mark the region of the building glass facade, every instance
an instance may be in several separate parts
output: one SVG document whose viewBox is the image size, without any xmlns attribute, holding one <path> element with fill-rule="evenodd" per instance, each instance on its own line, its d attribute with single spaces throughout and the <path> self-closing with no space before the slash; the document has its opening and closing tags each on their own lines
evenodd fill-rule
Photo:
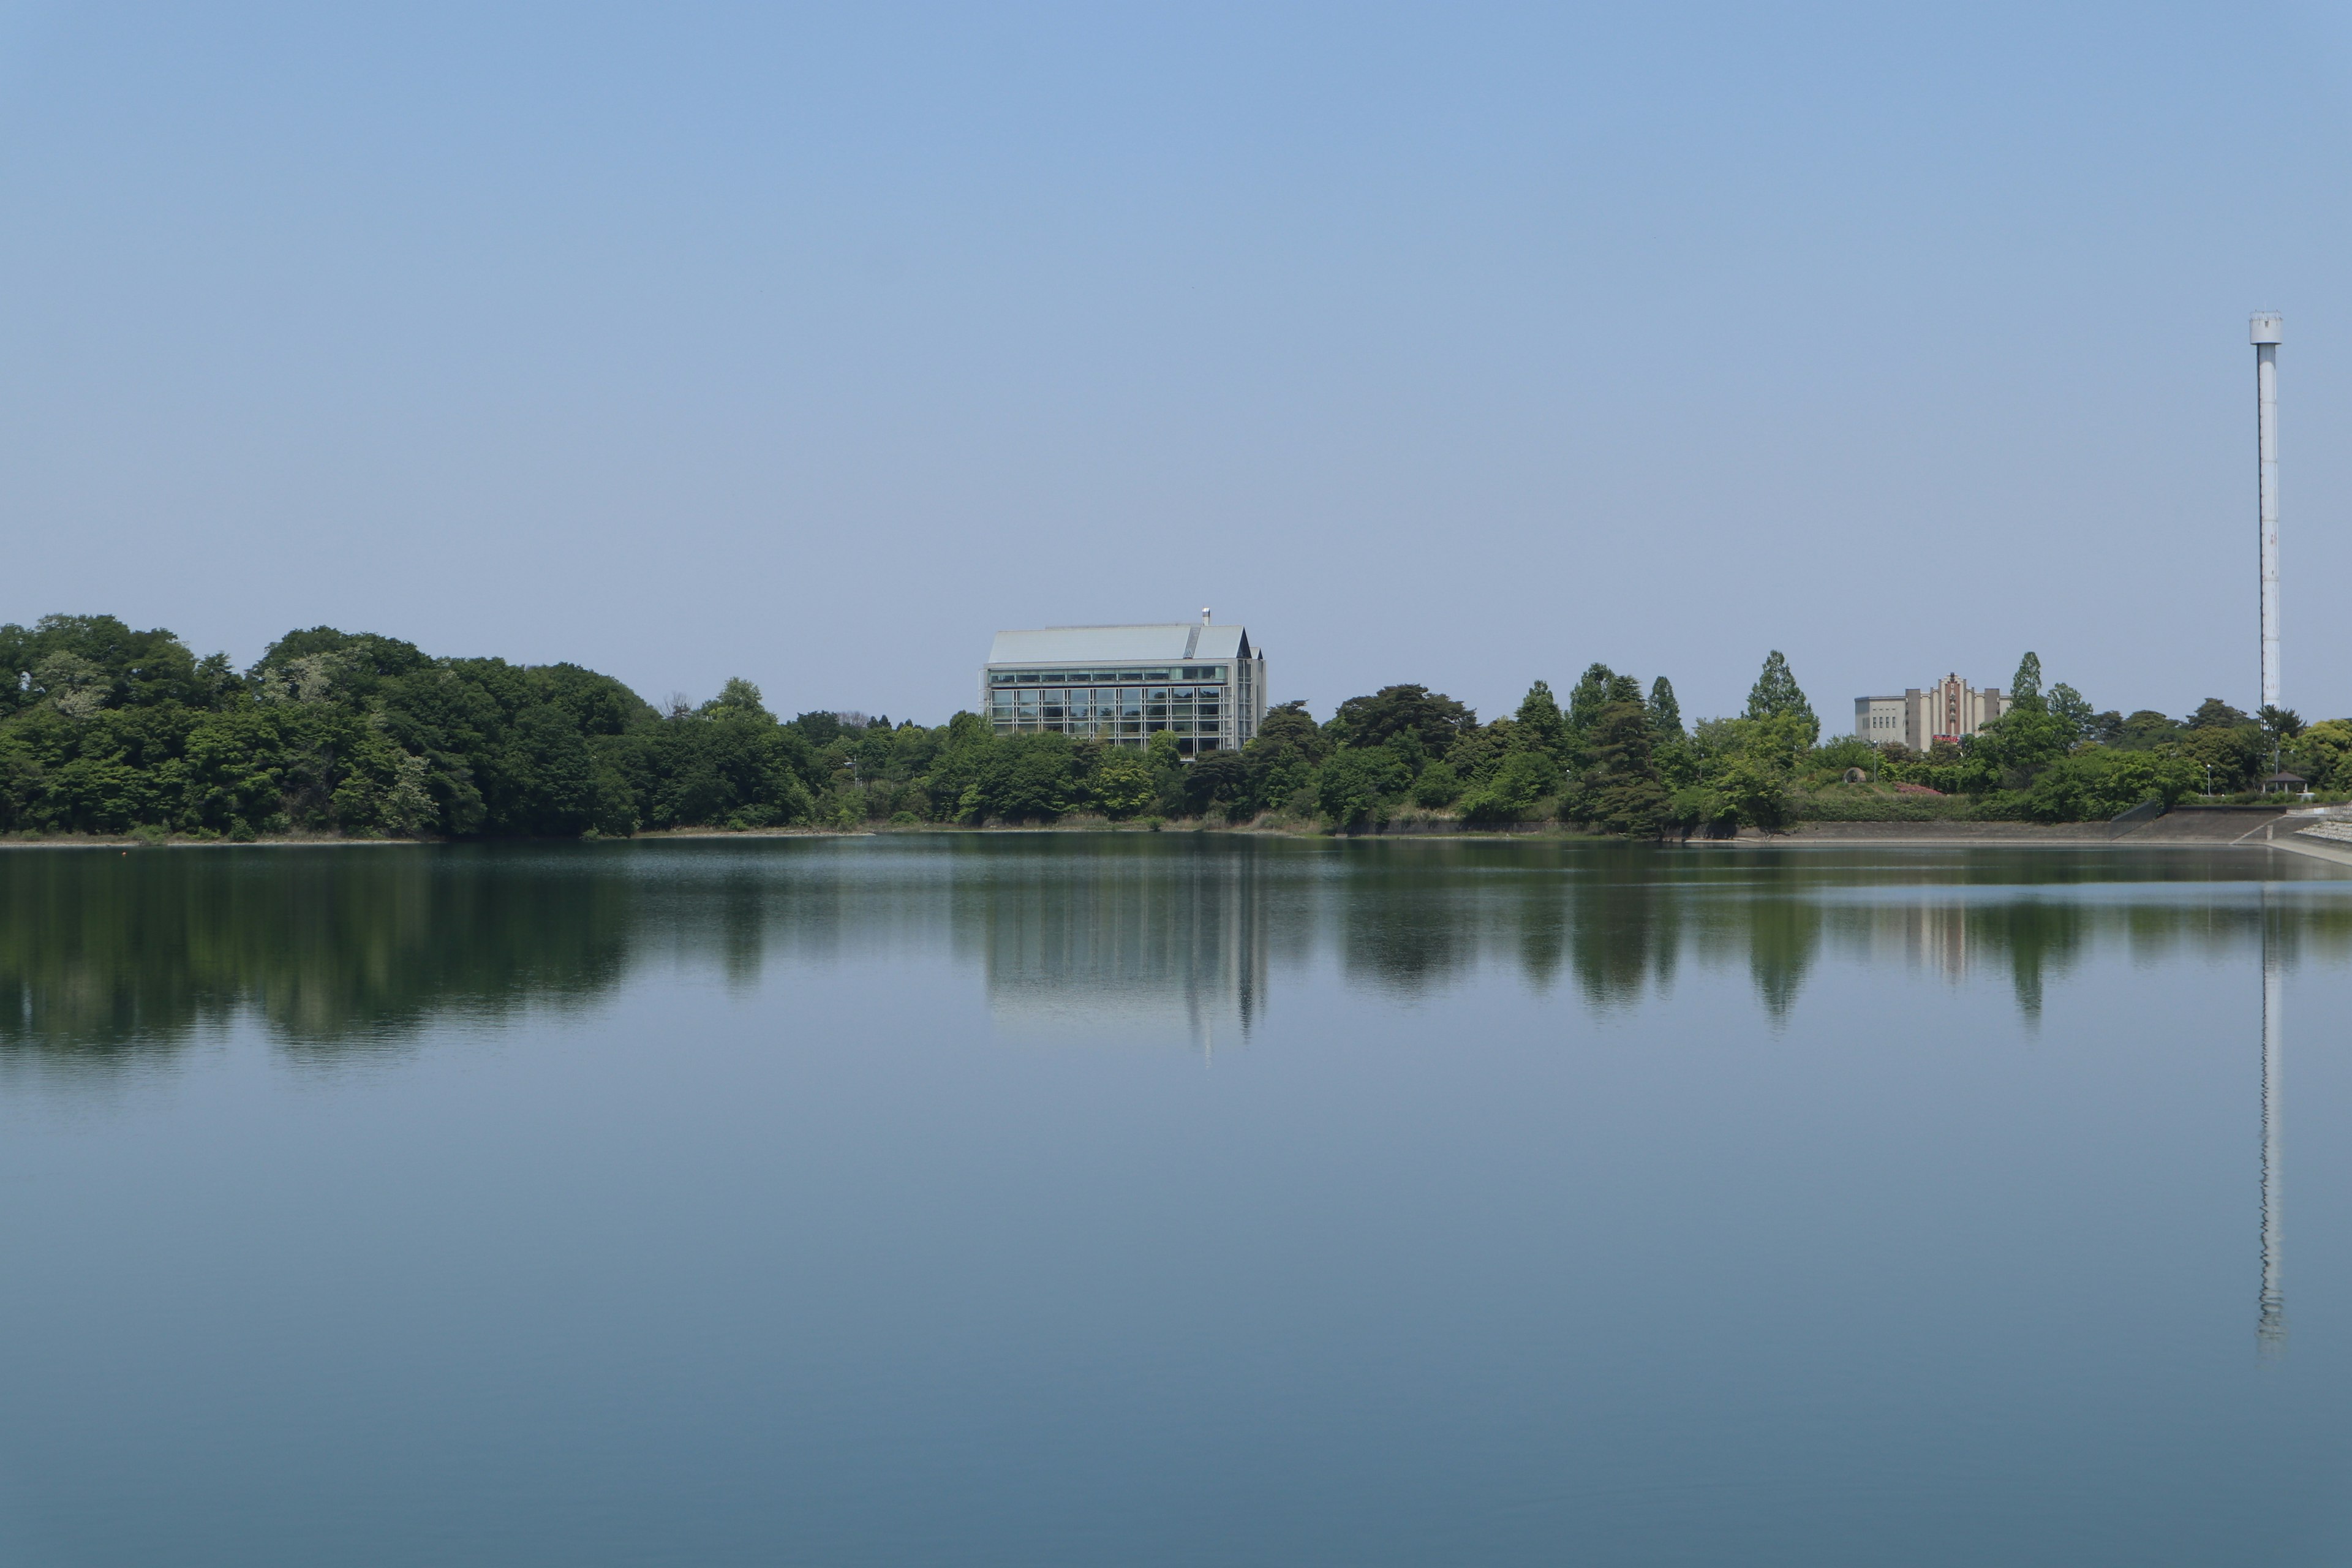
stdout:
<svg viewBox="0 0 2352 1568">
<path fill-rule="evenodd" d="M 994 656 L 981 674 L 982 708 L 996 734 L 1051 731 L 1140 748 L 1157 732 L 1172 733 L 1181 756 L 1239 749 L 1254 736 L 1265 710 L 1264 653 L 1252 649 L 1244 628 L 1201 624 L 1167 626 L 1055 628 L 1040 633 L 999 633 Z M 1087 653 L 1132 652 L 1157 645 L 1178 656 L 1158 659 L 1086 658 Z"/>
</svg>

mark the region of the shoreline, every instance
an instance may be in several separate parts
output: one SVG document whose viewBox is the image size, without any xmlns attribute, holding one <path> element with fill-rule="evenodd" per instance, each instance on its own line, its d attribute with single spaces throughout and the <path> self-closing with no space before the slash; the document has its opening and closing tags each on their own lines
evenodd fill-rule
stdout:
<svg viewBox="0 0 2352 1568">
<path fill-rule="evenodd" d="M 1730 837 L 1663 840 L 1661 847 L 1698 851 L 1733 849 L 2168 849 L 2179 850 L 2275 849 L 2352 869 L 2352 847 L 2275 832 L 2288 814 L 2242 809 L 2175 812 L 2116 833 L 2109 823 L 2041 824 L 2020 822 L 1886 821 L 1803 822 L 1776 832 L 1744 827 Z M 1495 843 L 1570 839 L 1622 843 L 1547 820 L 1517 825 L 1459 825 L 1441 819 L 1420 818 L 1385 829 L 1347 835 L 1260 822 L 1240 824 L 1089 822 L 1044 825 L 872 824 L 855 828 L 793 826 L 733 829 L 700 827 L 645 832 L 625 839 L 516 839 L 481 842 L 581 844 L 796 838 L 855 838 L 920 834 L 983 835 L 1229 835 L 1367 841 L 1441 839 Z M 453 840 L 288 836 L 247 840 L 143 837 L 92 835 L 0 838 L 0 850 L 96 849 L 136 850 L 244 848 L 425 847 Z"/>
</svg>

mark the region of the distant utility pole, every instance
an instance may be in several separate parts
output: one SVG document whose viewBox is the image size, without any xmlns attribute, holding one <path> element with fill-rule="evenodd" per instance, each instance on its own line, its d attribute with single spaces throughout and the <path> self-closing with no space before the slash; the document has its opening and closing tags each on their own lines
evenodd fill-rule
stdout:
<svg viewBox="0 0 2352 1568">
<path fill-rule="evenodd" d="M 2282 339 L 2283 318 L 2278 312 L 2259 312 L 2252 317 L 2250 337 L 2255 350 L 2258 412 L 2258 483 L 2261 618 L 2261 706 L 2274 707 L 2280 704 L 2280 631 L 2278 464 L 2276 424 L 2276 353 Z"/>
</svg>

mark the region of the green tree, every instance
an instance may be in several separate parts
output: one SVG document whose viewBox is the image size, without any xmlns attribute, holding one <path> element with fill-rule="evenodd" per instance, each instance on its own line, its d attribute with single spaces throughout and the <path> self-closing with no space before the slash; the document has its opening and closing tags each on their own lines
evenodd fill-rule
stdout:
<svg viewBox="0 0 2352 1568">
<path fill-rule="evenodd" d="M 2048 712 L 2059 721 L 2071 745 L 2091 738 L 2098 728 L 2098 717 L 2085 699 L 2068 684 L 2061 682 L 2050 688 L 2046 701 Z"/>
<path fill-rule="evenodd" d="M 1423 770 L 1414 783 L 1412 795 L 1415 804 L 1425 807 L 1440 808 L 1451 805 L 1462 796 L 1464 787 L 1460 777 L 1451 762 L 1439 762 L 1431 764 Z"/>
<path fill-rule="evenodd" d="M 1674 689 L 1668 679 L 1662 675 L 1654 681 L 1648 701 L 1649 713 L 1653 729 L 1661 739 L 1680 741 L 1685 733 L 1680 710 Z"/>
<path fill-rule="evenodd" d="M 2305 731 L 2305 725 L 2296 711 L 2265 704 L 2259 711 L 2257 718 L 2263 731 L 2273 742 L 2274 747 L 2292 742 Z"/>
<path fill-rule="evenodd" d="M 1728 814 L 1743 824 L 1770 830 L 1786 826 L 1790 811 L 1790 778 L 1785 769 L 1774 765 L 1768 757 L 1741 752 L 1727 759 L 1708 783 Z"/>
<path fill-rule="evenodd" d="M 2074 740 L 2064 721 L 2049 712 L 2038 698 L 2029 703 L 2021 703 L 1961 742 L 1962 756 L 1981 770 L 1987 786 L 2022 789 L 2038 771 L 2065 752 Z"/>
<path fill-rule="evenodd" d="M 1694 781 L 1675 787 L 1668 797 L 1667 822 L 1682 828 L 1686 835 L 1693 830 L 1705 830 L 1711 836 L 1727 835 L 1739 824 L 1738 805 L 1722 790 L 1710 784 Z"/>
<path fill-rule="evenodd" d="M 1514 752 L 1504 757 L 1487 779 L 1465 792 L 1460 800 L 1462 816 L 1472 821 L 1487 822 L 1519 820 L 1539 801 L 1558 792 L 1561 782 L 1561 768 L 1546 752 L 1529 750 Z"/>
<path fill-rule="evenodd" d="M 2268 744 L 2268 768 L 2274 773 L 2283 768 L 2286 746 L 2303 733 L 2306 726 L 2295 711 L 2273 705 L 2265 705 L 2260 709 L 2256 717 Z"/>
<path fill-rule="evenodd" d="M 2176 741 L 2185 727 L 2165 714 L 2152 710 L 2138 710 L 2124 718 L 2114 728 L 2113 738 L 2103 742 L 2132 750 L 2151 750 L 2160 748 Z"/>
<path fill-rule="evenodd" d="M 1458 701 L 1420 685 L 1392 685 L 1368 696 L 1351 698 L 1341 704 L 1336 716 L 1349 746 L 1378 747 L 1403 730 L 1414 731 L 1427 757 L 1443 759 L 1459 733 L 1475 725 L 1475 712 Z"/>
<path fill-rule="evenodd" d="M 47 705 L 63 717 L 79 720 L 91 717 L 106 707 L 112 683 L 110 673 L 91 659 L 63 649 L 47 654 L 30 673 L 29 689 L 37 689 Z"/>
<path fill-rule="evenodd" d="M 2023 656 L 2012 678 L 2009 699 L 2011 703 L 2038 705 L 2043 702 L 2042 665 L 2036 653 L 2029 650 Z"/>
<path fill-rule="evenodd" d="M 1411 781 L 1404 764 L 1387 747 L 1349 745 L 1333 755 L 1321 768 L 1317 786 L 1318 804 L 1324 815 L 1339 830 L 1352 832 L 1375 820 L 1384 819 L 1386 803 L 1402 793 Z"/>
<path fill-rule="evenodd" d="M 1809 723 L 1812 736 L 1818 737 L 1819 724 L 1809 702 L 1792 676 L 1784 655 L 1778 649 L 1770 650 L 1748 700 L 1745 717 L 1751 720 L 1798 719 Z"/>
<path fill-rule="evenodd" d="M 1696 776 L 1695 782 L 1675 787 L 1669 805 L 1669 819 L 1692 826 L 1740 823 L 1769 829 L 1783 826 L 1790 815 L 1794 770 L 1810 752 L 1818 723 L 1809 712 L 1766 719 L 1738 719 L 1701 721 L 1691 738 L 1683 764 Z"/>
<path fill-rule="evenodd" d="M 1241 752 L 1213 752 L 1201 756 L 1182 771 L 1181 786 L 1184 809 L 1194 815 L 1206 815 L 1213 810 L 1230 812 L 1238 807 L 1245 807 L 1251 799 L 1253 784 L 1249 763 Z"/>
<path fill-rule="evenodd" d="M 1253 742 L 1293 746 L 1311 762 L 1319 762 L 1328 750 L 1328 742 L 1322 728 L 1310 716 L 1303 700 L 1292 700 L 1269 708 Z"/>
<path fill-rule="evenodd" d="M 1087 780 L 1094 804 L 1102 813 L 1115 820 L 1123 820 L 1145 811 L 1158 796 L 1158 781 L 1149 763 L 1140 752 L 1128 748 L 1115 747 L 1105 749 Z"/>
<path fill-rule="evenodd" d="M 1612 692 L 1618 678 L 1607 665 L 1597 661 L 1587 668 L 1571 691 L 1566 717 L 1566 727 L 1572 738 L 1580 742 L 1589 733 L 1600 712 L 1612 699 Z"/>
<path fill-rule="evenodd" d="M 2340 719 L 2319 721 L 2305 728 L 2295 739 L 2293 755 L 2296 770 L 2303 773 L 2315 788 L 2338 792 L 2352 791 L 2352 721 Z"/>
<path fill-rule="evenodd" d="M 1072 809 L 1077 773 L 1076 748 L 1068 737 L 1057 732 L 1033 732 L 1001 737 L 982 750 L 974 775 L 959 798 L 960 815 L 967 821 L 998 820 L 1011 822 L 1049 821 Z"/>
<path fill-rule="evenodd" d="M 1561 710 L 1547 682 L 1538 679 L 1531 685 L 1515 714 L 1516 726 L 1512 739 L 1516 746 L 1544 751 L 1558 758 L 1565 752 L 1566 725 Z"/>
<path fill-rule="evenodd" d="M 799 731 L 809 745 L 820 749 L 830 744 L 841 735 L 844 730 L 836 714 L 824 710 L 813 710 L 801 713 L 791 721 L 792 727 Z"/>
<path fill-rule="evenodd" d="M 2196 764 L 2200 789 L 2209 776 L 2217 793 L 2231 793 L 2251 788 L 2268 772 L 2269 746 L 2261 730 L 2253 724 L 2235 726 L 2196 726 L 2184 731 L 2168 751 Z"/>
<path fill-rule="evenodd" d="M 1145 755 L 1155 779 L 1155 807 L 1161 816 L 1177 816 L 1183 812 L 1185 805 L 1183 777 L 1187 768 L 1177 737 L 1169 731 L 1153 731 L 1147 740 Z"/>
<path fill-rule="evenodd" d="M 1445 761 L 1466 788 L 1489 779 L 1504 759 L 1517 749 L 1516 719 L 1500 718 L 1459 737 Z"/>
<path fill-rule="evenodd" d="M 705 712 L 735 714 L 755 719 L 769 720 L 772 718 L 764 705 L 760 687 L 749 680 L 736 676 L 726 681 L 719 695 L 705 705 Z"/>
<path fill-rule="evenodd" d="M 2034 818 L 2045 821 L 2095 821 L 2107 819 L 2152 799 L 2161 799 L 2168 805 L 2202 785 L 2201 773 L 2186 759 L 2096 747 L 2056 760 L 2034 780 L 2027 795 L 2027 809 Z"/>
<path fill-rule="evenodd" d="M 172 704 L 193 709 L 217 709 L 243 698 L 242 683 L 228 673 L 226 658 L 217 655 L 199 664 L 177 637 L 162 627 L 140 632 L 112 616 L 49 616 L 41 617 L 33 627 L 0 625 L 0 718 L 46 702 L 72 718 L 85 718 L 101 709 L 143 708 Z"/>
<path fill-rule="evenodd" d="M 1638 700 L 1612 702 L 1598 714 L 1591 734 L 1592 760 L 1563 798 L 1561 814 L 1570 819 L 1589 822 L 1609 832 L 1633 837 L 1657 837 L 1669 816 L 1669 791 L 1661 778 L 1654 756 L 1654 728 L 1647 707 Z"/>
<path fill-rule="evenodd" d="M 1311 798 L 1316 767 L 1329 752 L 1329 738 L 1307 712 L 1303 701 L 1291 701 L 1269 710 L 1257 733 L 1241 753 L 1251 781 L 1247 801 L 1252 809 L 1312 810 Z"/>
</svg>

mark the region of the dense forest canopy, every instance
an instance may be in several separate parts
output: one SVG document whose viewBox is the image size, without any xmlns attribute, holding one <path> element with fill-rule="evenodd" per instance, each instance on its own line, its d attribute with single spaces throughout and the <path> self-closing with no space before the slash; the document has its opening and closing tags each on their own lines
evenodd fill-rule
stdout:
<svg viewBox="0 0 2352 1568">
<path fill-rule="evenodd" d="M 999 736 L 970 711 L 935 727 L 816 710 L 779 721 L 750 681 L 731 679 L 712 700 L 656 710 L 616 679 L 573 665 L 517 666 L 497 658 L 436 658 L 394 637 L 320 627 L 289 632 L 243 672 L 219 654 L 199 659 L 168 630 L 135 631 L 111 616 L 47 616 L 32 627 L 0 626 L 0 832 L 136 834 L 238 838 L 291 833 L 436 837 L 613 837 L 671 828 L 1045 822 L 1074 816 L 1284 822 L 1353 832 L 1416 812 L 1495 824 L 1552 820 L 1638 838 L 1780 825 L 1807 816 L 1925 815 L 2094 821 L 2154 799 L 2252 791 L 2282 767 L 2331 795 L 2352 794 L 2352 720 L 2306 725 L 2284 710 L 2249 715 L 2212 698 L 2185 718 L 2099 710 L 2064 682 L 2043 689 L 2039 658 L 2027 653 L 2011 685 L 2014 708 L 1979 734 L 1919 754 L 1849 737 L 1822 742 L 1820 721 L 1781 653 L 1769 654 L 1741 715 L 1685 727 L 1671 685 L 1590 664 L 1561 700 L 1538 679 L 1512 713 L 1482 723 L 1466 705 L 1419 684 L 1397 684 L 1345 700 L 1320 723 L 1297 701 L 1275 706 L 1247 747 L 1186 762 L 1165 733 L 1133 750 L 1045 732 Z"/>
</svg>

